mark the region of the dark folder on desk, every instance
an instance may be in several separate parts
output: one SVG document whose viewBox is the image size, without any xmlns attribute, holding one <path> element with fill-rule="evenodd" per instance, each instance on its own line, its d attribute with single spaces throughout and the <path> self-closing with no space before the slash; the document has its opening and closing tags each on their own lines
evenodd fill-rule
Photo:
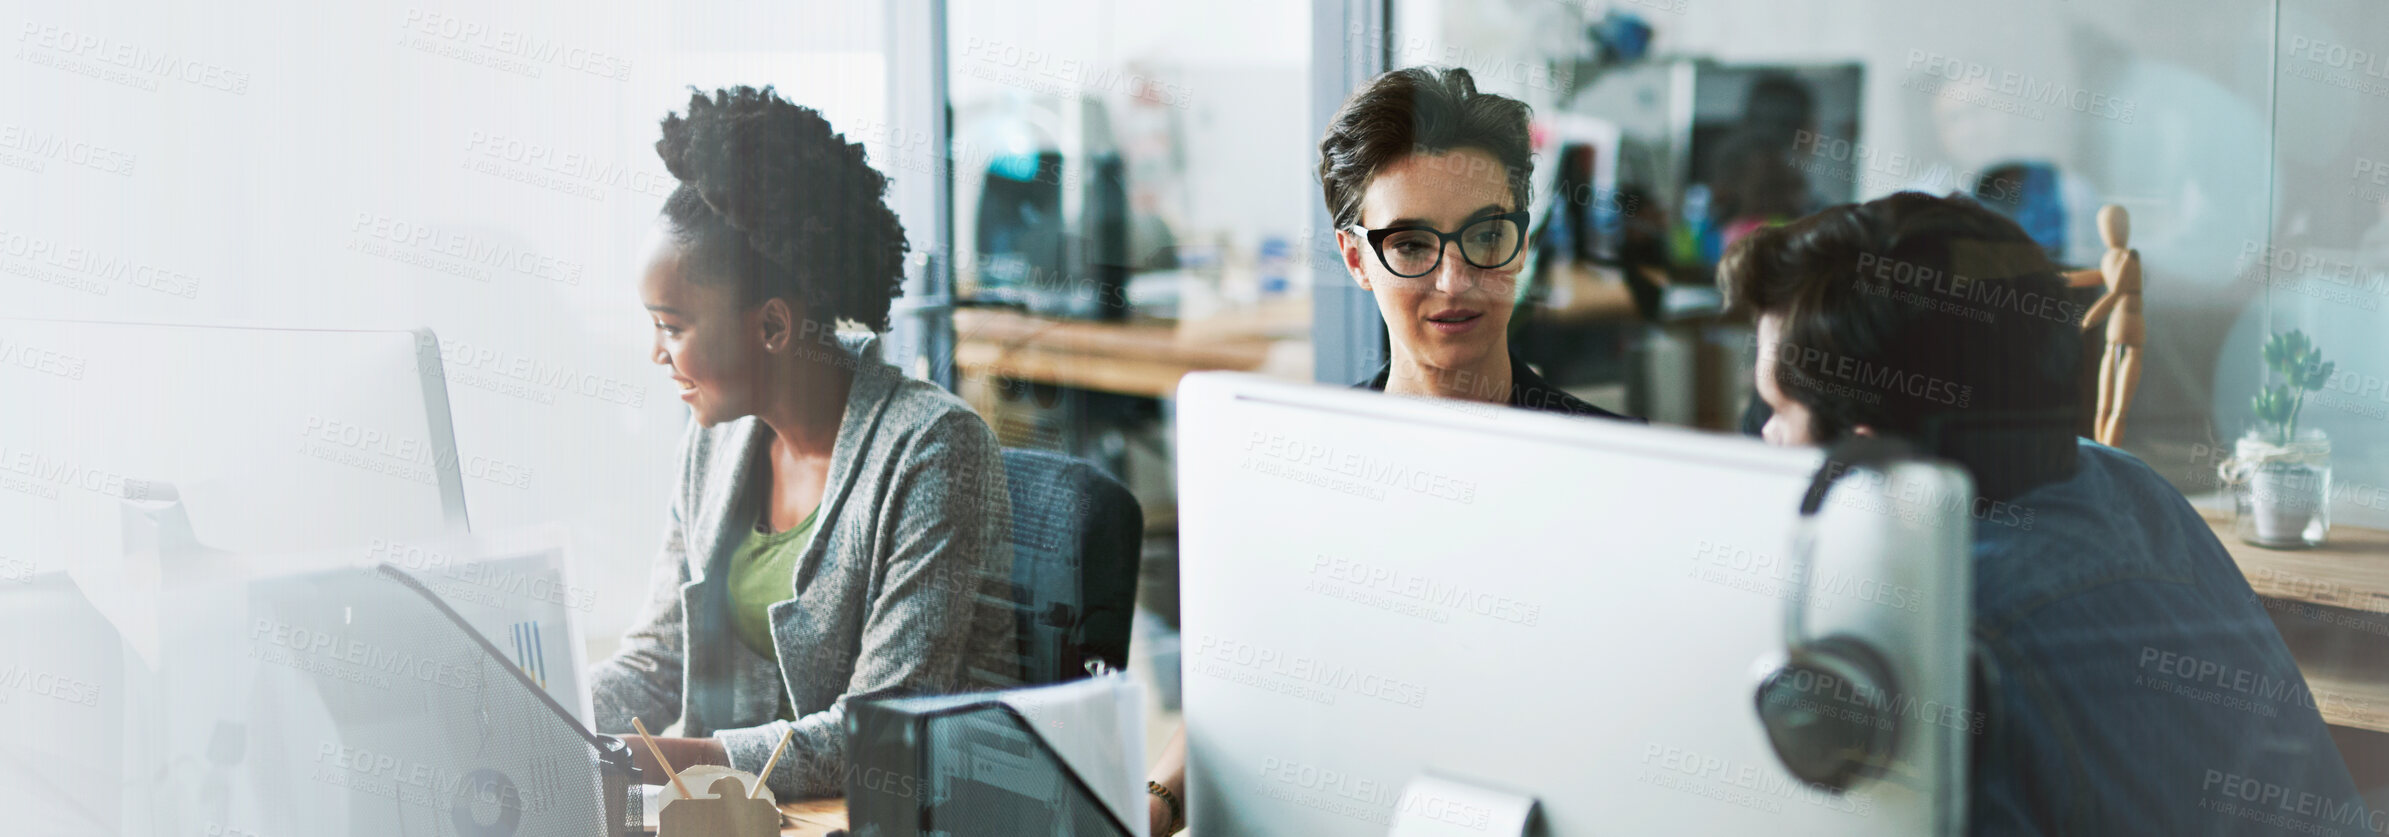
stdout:
<svg viewBox="0 0 2389 837">
<path fill-rule="evenodd" d="M 1098 704 L 1110 698 L 1089 692 L 1090 680 L 1011 692 L 859 701 L 849 706 L 846 724 L 849 770 L 845 784 L 850 828 L 857 837 L 892 837 L 934 833 L 951 837 L 1005 837 L 1022 834 L 1075 835 L 1079 837 L 1125 837 L 1138 833 L 1123 820 L 1118 776 L 1088 775 L 1088 771 L 1108 772 L 1085 758 L 1066 755 L 1039 727 L 1054 728 L 1061 720 L 1034 721 L 1003 696 L 1032 692 L 1079 691 L 1070 698 Z M 1125 754 L 1120 764 L 1141 764 L 1140 743 L 1113 740 L 1108 755 Z"/>
</svg>

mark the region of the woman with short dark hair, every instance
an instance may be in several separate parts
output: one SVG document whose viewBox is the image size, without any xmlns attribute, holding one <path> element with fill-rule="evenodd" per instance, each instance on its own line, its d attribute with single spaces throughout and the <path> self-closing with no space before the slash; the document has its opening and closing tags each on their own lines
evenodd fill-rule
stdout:
<svg viewBox="0 0 2389 837">
<path fill-rule="evenodd" d="M 1512 98 L 1478 91 L 1468 70 L 1456 68 L 1409 68 L 1385 73 L 1355 92 L 1337 113 L 1321 142 L 1318 173 L 1346 268 L 1356 283 L 1373 295 L 1388 330 L 1390 355 L 1387 366 L 1363 386 L 1392 393 L 1498 403 L 1575 415 L 1621 418 L 1553 387 L 1516 358 L 1506 341 L 1529 230 L 1531 159 L 1528 106 Z"/>
<path fill-rule="evenodd" d="M 627 734 L 635 718 L 653 731 L 679 720 L 688 738 L 659 739 L 674 767 L 718 763 L 758 772 L 785 733 L 792 743 L 765 782 L 782 798 L 841 794 L 845 701 L 894 694 L 951 692 L 1005 684 L 1017 666 L 1009 599 L 1009 506 L 999 449 L 991 430 L 959 399 L 880 360 L 875 335 L 840 336 L 841 320 L 884 331 L 909 243 L 883 198 L 887 180 L 816 111 L 790 103 L 769 89 L 738 88 L 691 96 L 687 116 L 668 115 L 656 148 L 680 185 L 668 198 L 640 290 L 655 327 L 652 361 L 667 368 L 692 412 L 663 549 L 652 572 L 651 603 L 616 655 L 594 667 L 592 690 L 599 729 Z M 650 784 L 668 780 L 643 746 L 632 748 Z"/>
<path fill-rule="evenodd" d="M 1632 420 L 1591 405 L 1546 382 L 1511 352 L 1506 337 L 1529 227 L 1530 110 L 1522 101 L 1478 91 L 1468 70 L 1456 68 L 1408 68 L 1385 73 L 1351 94 L 1321 140 L 1318 174 L 1345 265 L 1356 283 L 1374 295 L 1392 344 L 1387 365 L 1360 387 L 1397 394 L 1484 402 L 1571 415 Z M 1165 836 L 1184 827 L 1184 729 L 1161 752 L 1149 776 L 1151 833 Z"/>
</svg>

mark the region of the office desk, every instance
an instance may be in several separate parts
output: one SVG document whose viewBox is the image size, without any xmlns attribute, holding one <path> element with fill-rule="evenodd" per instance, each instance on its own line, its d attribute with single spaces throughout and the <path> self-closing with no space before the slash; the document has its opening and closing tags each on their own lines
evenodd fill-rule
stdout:
<svg viewBox="0 0 2389 837">
<path fill-rule="evenodd" d="M 2324 547 L 2299 550 L 2274 550 L 2247 544 L 2235 536 L 2229 511 L 2199 510 L 2258 595 L 2266 598 L 2269 611 L 2340 628 L 2325 636 L 2331 648 L 2293 642 L 2291 647 L 2325 722 L 2338 726 L 2389 733 L 2389 667 L 2354 665 L 2352 659 L 2366 656 L 2346 653 L 2346 645 L 2387 643 L 2373 626 L 2343 614 L 2305 609 L 2304 605 L 2320 605 L 2375 614 L 2389 614 L 2389 531 L 2334 525 Z"/>
<path fill-rule="evenodd" d="M 1155 321 L 1099 322 L 1045 318 L 1002 309 L 966 308 L 954 312 L 956 369 L 963 375 L 992 376 L 1092 390 L 1156 398 L 1170 397 L 1179 378 L 1192 372 L 1214 370 L 1253 371 L 1261 369 L 1279 338 L 1214 325 Z"/>
<path fill-rule="evenodd" d="M 830 798 L 797 801 L 780 805 L 786 823 L 782 830 L 783 837 L 819 837 L 847 827 L 846 805 L 842 798 Z"/>
<path fill-rule="evenodd" d="M 1192 372 L 1218 370 L 1276 373 L 1271 356 L 1306 346 L 1311 327 L 1307 303 L 1282 301 L 1197 320 L 1102 322 L 1048 318 L 1005 309 L 963 308 L 953 312 L 956 369 L 964 375 L 993 376 L 1098 391 L 1157 398 L 1170 397 L 1179 378 Z M 1561 324 L 1633 320 L 1638 316 L 1630 294 L 1615 268 L 1571 262 L 1564 265 L 1545 305 L 1531 313 Z M 1293 379 L 1308 379 L 1308 360 L 1283 370 Z"/>
<path fill-rule="evenodd" d="M 1662 310 L 1658 321 L 1645 320 L 1619 267 L 1575 261 L 1553 263 L 1540 305 L 1516 312 L 1547 335 L 1570 333 L 1597 326 L 1629 329 L 1631 349 L 1628 358 L 1626 410 L 1657 423 L 1685 425 L 1716 430 L 1737 428 L 1748 385 L 1749 324 L 1742 316 L 1729 317 L 1695 301 L 1714 298 L 1690 287 L 1662 290 Z"/>
<path fill-rule="evenodd" d="M 1555 278 L 1541 306 L 1530 313 L 1536 318 L 1563 324 L 1575 324 L 1634 320 L 1640 316 L 1619 268 L 1570 260 L 1551 273 Z"/>
</svg>

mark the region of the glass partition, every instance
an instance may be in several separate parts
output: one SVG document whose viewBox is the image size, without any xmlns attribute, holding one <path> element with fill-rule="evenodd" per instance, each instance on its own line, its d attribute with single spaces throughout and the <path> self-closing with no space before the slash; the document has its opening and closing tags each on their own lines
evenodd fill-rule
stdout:
<svg viewBox="0 0 2389 837">
<path fill-rule="evenodd" d="M 1095 0 L 1042 0 L 1020 3 L 958 3 L 947 6 L 946 61 L 951 123 L 952 259 L 956 301 L 954 365 L 958 390 L 990 421 L 1006 444 L 1065 450 L 1125 474 L 1133 458 L 1150 464 L 1147 496 L 1168 490 L 1161 403 L 1182 373 L 1200 368 L 1277 369 L 1296 376 L 1308 374 L 1309 281 L 1301 261 L 1316 242 L 1307 227 L 1315 195 L 1304 80 L 1310 55 L 1309 13 L 1302 5 L 1250 0 L 1220 4 L 1145 7 Z"/>
<path fill-rule="evenodd" d="M 2276 45 L 2278 97 L 2272 118 L 2274 184 L 2267 237 L 2245 240 L 2234 260 L 2242 285 L 2260 291 L 2265 305 L 2247 307 L 2229 325 L 2214 374 L 2213 413 L 2226 446 L 2261 424 L 2251 402 L 2263 383 L 2280 383 L 2280 375 L 2266 377 L 2262 346 L 2271 332 L 2301 331 L 2334 368 L 2315 390 L 2301 392 L 2296 424 L 2300 432 L 2317 431 L 2328 441 L 2331 522 L 2378 527 L 2389 521 L 2389 382 L 2389 312 L 2389 148 L 2380 139 L 2389 135 L 2389 7 L 2350 0 L 2282 0 Z"/>
<path fill-rule="evenodd" d="M 1109 2 L 963 3 L 948 7 L 956 283 L 963 300 L 1040 315 L 1101 320 L 1206 318 L 1302 299 L 1300 274 L 1287 266 L 1315 191 L 1308 173 L 1314 144 L 1303 127 L 1309 15 L 1298 5 L 1251 0 L 1226 5 L 1141 8 Z"/>
<path fill-rule="evenodd" d="M 2236 283 L 2259 297 L 2228 325 L 2215 365 L 2212 410 L 2220 442 L 2211 453 L 2216 482 L 2236 498 L 2243 569 L 2285 637 L 2374 814 L 2367 830 L 2377 830 L 2389 798 L 2389 725 L 2377 711 L 2389 698 L 2389 625 L 2373 575 L 2381 556 L 2379 533 L 2389 521 L 2389 331 L 2389 147 L 2380 140 L 2389 133 L 2389 6 L 2351 0 L 2279 0 L 2273 40 L 2276 95 L 2271 116 L 2272 168 L 2266 235 L 2238 243 Z M 2281 350 L 2296 348 L 2297 334 L 2318 354 L 2302 373 Z M 2319 548 L 2282 552 L 2251 544 L 2286 539 L 2293 547 L 2306 536 L 2320 536 Z M 2288 403 L 2260 411 L 2259 395 L 2276 387 Z"/>
<path fill-rule="evenodd" d="M 2233 325 L 2262 304 L 2264 286 L 2235 263 L 2268 239 L 2272 3 L 2262 0 L 2214 0 L 2152 32 L 2145 9 L 2063 2 L 1894 4 L 1857 12 L 1840 3 L 1745 0 L 1486 4 L 1447 0 L 1395 0 L 1393 64 L 1469 67 L 1481 85 L 1536 107 L 1538 194 L 1537 245 L 1552 261 L 1513 332 L 1521 352 L 1555 381 L 1599 402 L 1669 423 L 1735 428 L 1749 393 L 1747 328 L 1714 315 L 1713 269 L 1722 246 L 1758 225 L 1782 222 L 1830 204 L 1910 190 L 1972 194 L 2014 216 L 2067 268 L 2097 268 L 2105 250 L 2094 219 L 2104 204 L 2125 208 L 2146 277 L 2147 356 L 2122 443 L 2188 491 L 2214 490 L 2212 451 L 2236 433 L 2218 413 L 2217 369 Z M 2085 308 L 2100 292 L 2092 286 L 2072 302 Z"/>
</svg>

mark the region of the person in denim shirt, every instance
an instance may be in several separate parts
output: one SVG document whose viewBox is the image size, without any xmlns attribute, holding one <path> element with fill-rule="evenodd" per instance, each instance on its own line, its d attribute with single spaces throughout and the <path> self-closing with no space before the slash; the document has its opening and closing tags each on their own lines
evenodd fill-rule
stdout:
<svg viewBox="0 0 2389 837">
<path fill-rule="evenodd" d="M 2015 223 L 1967 199 L 1903 193 L 1865 203 L 1839 206 L 1746 239 L 1729 251 L 1718 272 L 1732 306 L 1758 316 L 1757 391 L 1771 411 L 1760 434 L 1773 444 L 1827 444 L 1850 435 L 1899 438 L 1968 468 L 1981 495 L 1974 502 L 1976 706 L 1986 720 L 1974 743 L 1969 819 L 1974 834 L 2355 834 L 2381 831 L 2359 796 L 2303 678 L 2270 618 L 2209 527 L 2175 489 L 2133 455 L 2078 438 L 2081 337 L 2055 268 Z"/>
</svg>

